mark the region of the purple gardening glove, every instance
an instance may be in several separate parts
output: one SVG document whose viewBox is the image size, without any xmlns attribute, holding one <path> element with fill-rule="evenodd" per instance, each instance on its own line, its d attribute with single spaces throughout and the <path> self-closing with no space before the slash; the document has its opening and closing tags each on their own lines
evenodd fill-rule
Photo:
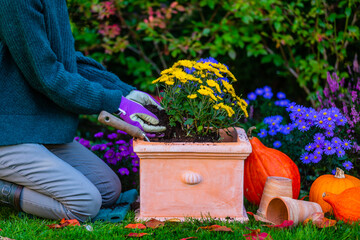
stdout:
<svg viewBox="0 0 360 240">
<path fill-rule="evenodd" d="M 137 90 L 132 90 L 126 97 L 122 97 L 121 103 L 119 107 L 120 114 L 119 114 L 122 119 L 126 122 L 137 127 L 146 132 L 152 132 L 152 133 L 165 131 L 167 127 L 163 126 L 154 126 L 159 123 L 159 119 L 142 105 L 148 105 L 150 104 L 156 106 L 159 110 L 163 109 L 157 101 L 148 94 Z M 144 122 L 150 123 L 150 125 Z"/>
</svg>

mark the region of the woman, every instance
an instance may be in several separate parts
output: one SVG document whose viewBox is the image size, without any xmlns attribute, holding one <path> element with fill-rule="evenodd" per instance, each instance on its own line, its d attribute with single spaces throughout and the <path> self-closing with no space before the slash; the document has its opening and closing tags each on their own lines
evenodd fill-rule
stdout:
<svg viewBox="0 0 360 240">
<path fill-rule="evenodd" d="M 97 114 L 102 110 L 115 113 L 120 109 L 124 120 L 139 127 L 148 132 L 158 132 L 166 129 L 161 126 L 146 125 L 142 119 L 155 125 L 159 123 L 157 117 L 145 109 L 142 105 L 151 104 L 161 107 L 150 96 L 119 80 L 117 76 L 107 71 L 101 64 L 75 51 L 65 0 L 28 0 L 24 1 L 0 0 L 0 92 L 1 96 L 0 113 L 0 200 L 26 212 L 34 215 L 51 219 L 77 219 L 82 222 L 94 217 L 101 207 L 108 207 L 115 203 L 121 193 L 121 184 L 115 173 L 100 159 L 80 144 L 73 141 L 77 127 L 79 114 Z"/>
</svg>

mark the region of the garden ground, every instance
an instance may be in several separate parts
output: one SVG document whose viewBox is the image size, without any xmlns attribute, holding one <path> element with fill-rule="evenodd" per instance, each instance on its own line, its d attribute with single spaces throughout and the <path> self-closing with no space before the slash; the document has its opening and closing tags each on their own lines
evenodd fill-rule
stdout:
<svg viewBox="0 0 360 240">
<path fill-rule="evenodd" d="M 69 226 L 58 229 L 50 229 L 47 225 L 58 223 L 60 221 L 47 220 L 24 215 L 19 218 L 19 213 L 4 205 L 0 205 L 0 239 L 6 239 L 5 237 L 18 240 L 35 239 L 85 239 L 89 240 L 112 239 L 128 239 L 127 235 L 132 232 L 141 233 L 149 233 L 140 239 L 179 239 L 191 237 L 195 239 L 246 239 L 243 235 L 251 233 L 251 229 L 260 229 L 260 232 L 267 232 L 274 240 L 279 239 L 283 240 L 290 239 L 295 240 L 322 239 L 334 239 L 338 240 L 345 239 L 357 240 L 360 239 L 360 224 L 354 225 L 347 225 L 339 221 L 335 226 L 321 229 L 309 224 L 304 226 L 303 225 L 287 229 L 267 228 L 264 223 L 258 222 L 250 215 L 250 221 L 244 224 L 238 222 L 224 221 L 220 221 L 212 219 L 203 219 L 203 221 L 188 219 L 188 221 L 182 223 L 170 222 L 156 229 L 149 228 L 143 229 L 129 229 L 124 227 L 128 224 L 134 223 L 134 212 L 129 212 L 122 223 L 105 223 L 101 222 L 91 223 L 85 223 L 80 226 Z M 199 229 L 199 227 L 210 226 L 214 224 L 223 225 L 231 228 L 233 232 L 215 232 L 204 229 Z M 246 204 L 248 211 L 256 212 L 256 207 Z"/>
</svg>

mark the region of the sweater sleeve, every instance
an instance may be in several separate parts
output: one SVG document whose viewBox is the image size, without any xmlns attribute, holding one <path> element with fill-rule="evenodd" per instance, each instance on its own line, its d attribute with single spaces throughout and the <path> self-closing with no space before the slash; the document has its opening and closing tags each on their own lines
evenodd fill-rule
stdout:
<svg viewBox="0 0 360 240">
<path fill-rule="evenodd" d="M 107 89 L 99 83 L 90 81 L 79 74 L 66 71 L 63 64 L 58 60 L 56 55 L 52 50 L 51 45 L 47 37 L 44 16 L 42 12 L 43 8 L 41 0 L 14 1 L 6 0 L 0 0 L 0 39 L 5 42 L 15 62 L 26 80 L 33 88 L 42 93 L 52 100 L 60 106 L 69 111 L 81 114 L 94 114 L 98 113 L 102 110 L 112 112 L 116 111 L 120 103 L 122 95 L 127 95 L 128 89 Z M 75 50 L 71 49 L 75 53 Z"/>
<path fill-rule="evenodd" d="M 80 52 L 76 52 L 76 57 L 77 63 L 78 73 L 85 78 L 91 81 L 99 83 L 106 88 L 117 90 L 115 89 L 124 90 L 128 92 L 132 90 L 137 89 L 136 88 L 127 84 L 123 82 L 114 74 L 108 71 L 98 62 L 91 58 L 85 56 Z"/>
</svg>

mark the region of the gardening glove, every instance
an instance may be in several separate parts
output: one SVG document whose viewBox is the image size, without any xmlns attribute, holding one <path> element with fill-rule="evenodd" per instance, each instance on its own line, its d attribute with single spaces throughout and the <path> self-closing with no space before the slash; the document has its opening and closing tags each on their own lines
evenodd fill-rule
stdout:
<svg viewBox="0 0 360 240">
<path fill-rule="evenodd" d="M 119 112 L 120 110 L 119 116 L 126 122 L 137 127 L 146 132 L 154 133 L 157 132 L 161 132 L 166 130 L 166 126 L 154 126 L 159 123 L 159 119 L 152 113 L 143 106 L 146 105 L 152 105 L 156 106 L 159 110 L 163 109 L 157 101 L 148 94 L 137 90 L 132 90 L 126 97 L 122 97 L 121 103 L 119 107 Z"/>
<path fill-rule="evenodd" d="M 115 223 L 121 222 L 125 217 L 127 213 L 130 209 L 131 208 L 131 204 L 137 199 L 138 195 L 138 193 L 136 189 L 132 189 L 125 192 L 121 193 L 119 198 L 114 205 L 114 207 L 110 208 L 101 208 L 99 212 L 92 220 L 92 222 L 94 222 L 98 220 L 110 222 Z"/>
</svg>

